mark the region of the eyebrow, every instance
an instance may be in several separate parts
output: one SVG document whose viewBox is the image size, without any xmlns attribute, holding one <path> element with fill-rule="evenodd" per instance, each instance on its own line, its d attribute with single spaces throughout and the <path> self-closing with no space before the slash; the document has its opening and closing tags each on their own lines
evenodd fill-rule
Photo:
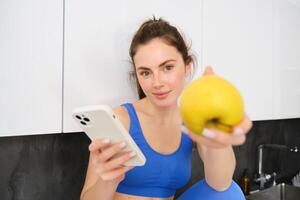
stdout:
<svg viewBox="0 0 300 200">
<path fill-rule="evenodd" d="M 160 67 L 166 64 L 167 63 L 173 61 L 177 61 L 173 59 L 168 59 L 170 60 L 167 60 L 163 62 L 160 64 L 159 63 L 159 67 Z M 140 68 L 139 66 L 137 70 L 149 70 L 150 68 L 142 66 L 140 66 Z"/>
</svg>

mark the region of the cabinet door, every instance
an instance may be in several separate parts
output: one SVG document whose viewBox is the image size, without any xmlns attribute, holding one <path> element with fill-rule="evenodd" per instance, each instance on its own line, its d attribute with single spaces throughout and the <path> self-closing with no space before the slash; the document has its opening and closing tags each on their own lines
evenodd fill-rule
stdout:
<svg viewBox="0 0 300 200">
<path fill-rule="evenodd" d="M 253 120 L 273 119 L 273 88 L 272 84 L 273 78 L 273 51 L 272 8 L 272 0 L 266 0 L 262 1 L 258 0 L 229 0 L 225 1 L 213 0 L 204 0 L 203 7 L 203 65 L 212 65 L 217 73 L 236 85 L 243 95 L 245 102 L 246 111 Z"/>
<path fill-rule="evenodd" d="M 30 0 L 24 1 L 11 0 L 7 1 L 1 1 L 0 6 L 0 86 L 1 93 L 0 104 L 1 113 L 0 128 L 0 136 L 54 133 L 61 132 L 62 100 L 62 71 L 63 5 L 62 1 L 58 0 L 52 0 L 38 1 Z"/>
<path fill-rule="evenodd" d="M 65 56 L 64 113 L 64 132 L 80 131 L 71 117 L 72 111 L 75 107 L 93 104 L 107 104 L 113 107 L 119 104 L 136 100 L 135 87 L 129 80 L 128 74 L 131 69 L 130 60 L 128 52 L 130 43 L 134 33 L 142 22 L 150 18 L 154 15 L 158 17 L 162 17 L 181 28 L 184 32 L 188 42 L 193 41 L 193 48 L 195 52 L 199 51 L 201 38 L 201 1 L 195 0 L 187 2 L 180 0 L 165 1 L 155 0 L 150 1 L 130 0 L 117 1 L 115 0 L 103 2 L 94 0 L 83 1 L 76 0 L 70 1 L 66 4 L 66 32 L 65 36 L 66 40 Z"/>
<path fill-rule="evenodd" d="M 300 2 L 295 0 L 275 0 L 273 4 L 274 12 L 274 46 L 275 52 L 274 58 L 276 65 L 274 77 L 274 114 L 275 118 L 300 118 L 300 36 Z"/>
</svg>

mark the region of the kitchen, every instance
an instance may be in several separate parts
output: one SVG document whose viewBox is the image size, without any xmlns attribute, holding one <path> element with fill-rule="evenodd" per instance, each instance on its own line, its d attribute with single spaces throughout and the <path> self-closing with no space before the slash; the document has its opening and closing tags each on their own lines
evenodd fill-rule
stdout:
<svg viewBox="0 0 300 200">
<path fill-rule="evenodd" d="M 247 135 L 247 140 L 243 145 L 234 147 L 237 164 L 233 179 L 239 183 L 246 169 L 250 181 L 249 198 L 259 199 L 258 194 L 273 185 L 275 176 L 275 185 L 282 183 L 299 188 L 300 158 L 300 38 L 300 2 L 296 0 L 240 0 L 221 1 L 214 0 L 188 1 L 120 1 L 100 2 L 91 0 L 87 1 L 46 0 L 38 2 L 32 0 L 22 1 L 14 0 L 0 2 L 0 31 L 0 84 L 1 89 L 0 108 L 4 114 L 0 123 L 0 199 L 79 199 L 85 176 L 88 159 L 88 146 L 90 142 L 87 136 L 79 130 L 71 117 L 73 108 L 83 105 L 105 103 L 113 106 L 129 100 L 137 99 L 135 92 L 126 75 L 129 70 L 128 55 L 127 51 L 131 34 L 142 20 L 153 15 L 161 16 L 176 23 L 186 34 L 186 40 L 192 44 L 192 49 L 198 58 L 198 68 L 196 73 L 198 76 L 206 65 L 212 65 L 216 73 L 231 81 L 239 88 L 244 98 L 246 111 L 253 122 L 253 127 Z M 192 168 L 192 176 L 187 186 L 177 191 L 176 197 L 198 180 L 203 178 L 203 164 L 193 151 Z M 260 190 L 259 176 L 267 174 L 271 176 L 263 176 L 267 179 Z M 262 166 L 259 175 L 259 160 Z M 274 147 L 267 144 L 282 145 Z M 107 87 L 108 81 L 113 87 Z"/>
</svg>

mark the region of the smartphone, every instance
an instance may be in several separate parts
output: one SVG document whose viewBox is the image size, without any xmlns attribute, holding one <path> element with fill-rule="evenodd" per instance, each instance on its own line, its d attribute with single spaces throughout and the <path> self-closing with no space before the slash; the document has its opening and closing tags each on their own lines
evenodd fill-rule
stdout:
<svg viewBox="0 0 300 200">
<path fill-rule="evenodd" d="M 123 165 L 128 166 L 140 166 L 145 165 L 146 159 L 142 152 L 131 137 L 129 133 L 118 118 L 114 113 L 110 106 L 106 105 L 92 105 L 90 106 L 86 106 L 77 108 L 74 110 L 72 115 L 74 119 L 81 128 L 87 135 L 91 140 L 98 139 L 103 139 L 107 138 L 110 139 L 111 143 L 117 143 L 123 141 L 125 141 L 127 144 L 123 151 L 134 151 L 136 154 L 136 156 L 129 160 Z"/>
</svg>

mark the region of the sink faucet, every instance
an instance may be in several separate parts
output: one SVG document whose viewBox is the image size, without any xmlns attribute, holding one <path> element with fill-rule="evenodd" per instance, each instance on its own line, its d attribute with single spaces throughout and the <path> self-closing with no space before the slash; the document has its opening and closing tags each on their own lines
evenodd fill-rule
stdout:
<svg viewBox="0 0 300 200">
<path fill-rule="evenodd" d="M 263 149 L 266 148 L 274 148 L 288 150 L 291 152 L 293 152 L 297 153 L 298 151 L 298 147 L 296 146 L 292 148 L 289 148 L 289 147 L 285 145 L 275 144 L 262 144 L 258 146 L 258 178 L 257 178 L 253 181 L 261 183 L 260 184 L 260 189 L 264 189 L 264 184 L 270 180 L 272 177 L 273 179 L 273 185 L 275 182 L 276 173 L 268 174 L 263 173 Z"/>
</svg>

